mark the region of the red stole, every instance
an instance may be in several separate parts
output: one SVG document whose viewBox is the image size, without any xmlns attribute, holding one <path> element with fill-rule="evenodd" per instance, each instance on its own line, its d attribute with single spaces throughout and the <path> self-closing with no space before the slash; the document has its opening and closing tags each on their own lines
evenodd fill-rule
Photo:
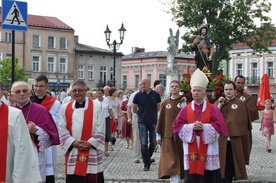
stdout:
<svg viewBox="0 0 276 183">
<path fill-rule="evenodd" d="M 193 142 L 188 144 L 189 165 L 190 168 L 189 171 L 190 174 L 197 174 L 204 175 L 205 170 L 206 158 L 207 151 L 208 145 L 203 143 L 203 137 L 202 133 L 204 132 L 199 132 L 200 140 L 199 146 L 198 148 L 196 137 L 194 138 Z M 211 110 L 211 106 L 208 101 L 207 103 L 206 101 L 206 107 L 205 111 L 202 112 L 200 121 L 204 124 L 209 123 L 210 121 Z M 192 103 L 190 103 L 187 107 L 187 114 L 187 119 L 189 124 L 193 123 L 196 121 L 196 117 L 193 109 L 192 108 Z M 195 136 L 195 131 L 194 134 Z"/>
<path fill-rule="evenodd" d="M 2 104 L 0 108 L 0 115 L 1 119 L 0 132 L 0 142 L 1 146 L 0 151 L 0 160 L 1 164 L 0 169 L 0 182 L 1 182 L 5 183 L 6 179 L 6 171 L 7 153 L 8 135 L 8 110 L 9 110 L 7 105 L 2 102 Z"/>
<path fill-rule="evenodd" d="M 43 100 L 41 104 L 43 106 L 44 106 L 49 112 L 56 99 L 54 99 L 54 98 L 47 95 L 46 96 Z"/>
<path fill-rule="evenodd" d="M 83 140 L 87 141 L 91 136 L 93 127 L 93 101 L 89 99 L 88 107 L 84 112 L 83 126 L 81 134 L 81 139 L 79 140 Z M 89 156 L 89 149 L 84 151 L 78 150 L 78 153 L 75 167 L 74 174 L 77 175 L 82 176 L 86 176 L 87 169 Z M 72 105 L 74 101 L 72 101 L 67 105 L 65 113 L 67 124 L 67 128 L 71 136 L 72 136 L 72 118 L 74 110 L 72 106 Z M 67 167 L 67 163 L 68 157 L 67 157 L 66 164 Z M 69 156 L 69 153 L 66 155 Z"/>
</svg>

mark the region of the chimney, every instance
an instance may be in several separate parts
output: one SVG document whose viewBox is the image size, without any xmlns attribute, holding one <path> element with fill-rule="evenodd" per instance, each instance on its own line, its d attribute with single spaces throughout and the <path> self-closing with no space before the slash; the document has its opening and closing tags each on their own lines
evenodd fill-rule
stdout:
<svg viewBox="0 0 276 183">
<path fill-rule="evenodd" d="M 77 36 L 74 36 L 74 42 L 77 43 L 79 42 L 79 36 L 75 35 Z"/>
<path fill-rule="evenodd" d="M 134 47 L 133 46 L 131 51 L 134 53 L 141 52 L 145 52 L 145 48 Z"/>
</svg>

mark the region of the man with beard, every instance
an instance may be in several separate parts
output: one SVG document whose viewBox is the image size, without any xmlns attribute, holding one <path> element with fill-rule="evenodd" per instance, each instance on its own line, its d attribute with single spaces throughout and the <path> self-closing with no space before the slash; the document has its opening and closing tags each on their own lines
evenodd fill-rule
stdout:
<svg viewBox="0 0 276 183">
<path fill-rule="evenodd" d="M 207 69 L 207 70 L 211 71 L 212 67 L 211 69 L 212 64 L 211 62 L 214 52 L 214 44 L 211 37 L 207 35 L 208 31 L 208 29 L 207 24 L 203 23 L 199 28 L 199 35 L 195 36 L 196 35 L 191 35 L 190 38 L 191 43 L 192 41 L 191 48 L 195 51 L 195 55 L 196 67 L 200 69 L 201 70 Z"/>
</svg>

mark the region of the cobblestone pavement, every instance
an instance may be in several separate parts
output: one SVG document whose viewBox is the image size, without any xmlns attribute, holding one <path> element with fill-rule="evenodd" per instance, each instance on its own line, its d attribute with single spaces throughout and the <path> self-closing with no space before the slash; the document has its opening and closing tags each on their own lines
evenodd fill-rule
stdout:
<svg viewBox="0 0 276 183">
<path fill-rule="evenodd" d="M 147 183 L 170 182 L 163 180 L 157 179 L 157 175 L 158 165 L 160 154 L 160 148 L 154 153 L 155 159 L 155 163 L 153 163 L 148 172 L 143 172 L 143 163 L 139 163 L 137 164 L 133 163 L 133 151 L 125 148 L 125 143 L 124 139 L 118 138 L 115 146 L 114 151 L 110 152 L 110 156 L 105 158 L 104 163 L 104 175 L 106 183 L 136 183 L 140 182 Z M 265 151 L 265 137 L 261 135 L 261 132 L 259 131 L 260 123 L 257 122 L 253 123 L 253 128 L 252 132 L 253 136 L 253 145 L 251 155 L 250 164 L 247 169 L 249 180 L 245 181 L 235 181 L 235 183 L 245 182 L 256 183 L 276 183 L 276 140 L 274 136 L 272 136 L 272 142 L 271 146 L 273 150 L 269 153 Z M 59 152 L 58 169 L 56 177 L 56 183 L 65 183 L 64 172 L 64 160 L 63 153 L 59 147 Z"/>
</svg>

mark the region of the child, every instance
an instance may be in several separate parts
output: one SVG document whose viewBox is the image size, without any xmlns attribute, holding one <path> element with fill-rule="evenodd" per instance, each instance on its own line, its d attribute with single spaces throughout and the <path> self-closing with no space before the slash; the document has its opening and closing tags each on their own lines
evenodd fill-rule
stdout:
<svg viewBox="0 0 276 183">
<path fill-rule="evenodd" d="M 265 104 L 265 108 L 262 112 L 262 117 L 263 115 L 261 122 L 261 126 L 260 131 L 262 131 L 262 135 L 266 136 L 266 151 L 270 153 L 271 152 L 271 148 L 270 144 L 271 140 L 271 135 L 274 135 L 274 117 L 275 119 L 274 111 L 270 108 L 272 104 L 271 100 L 267 99 L 264 103 Z"/>
</svg>

